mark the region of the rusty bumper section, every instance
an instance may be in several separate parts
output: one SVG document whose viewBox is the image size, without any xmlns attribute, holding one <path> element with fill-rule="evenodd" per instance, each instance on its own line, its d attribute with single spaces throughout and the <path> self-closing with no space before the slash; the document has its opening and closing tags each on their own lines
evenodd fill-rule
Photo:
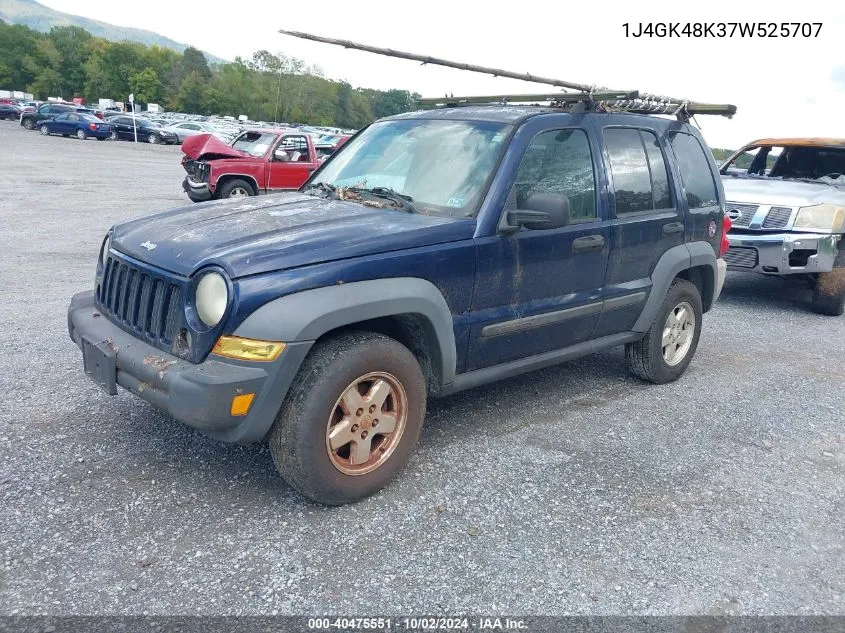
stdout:
<svg viewBox="0 0 845 633">
<path fill-rule="evenodd" d="M 74 295 L 68 310 L 68 329 L 71 338 L 83 352 L 85 372 L 112 396 L 118 392 L 109 385 L 118 385 L 168 413 L 178 420 L 220 440 L 244 443 L 263 439 L 273 422 L 279 406 L 307 349 L 292 345 L 274 363 L 251 363 L 208 359 L 200 364 L 194 364 L 165 353 L 132 336 L 116 326 L 97 310 L 92 291 Z M 232 397 L 245 393 L 256 393 L 256 399 L 247 416 L 230 415 Z"/>
</svg>

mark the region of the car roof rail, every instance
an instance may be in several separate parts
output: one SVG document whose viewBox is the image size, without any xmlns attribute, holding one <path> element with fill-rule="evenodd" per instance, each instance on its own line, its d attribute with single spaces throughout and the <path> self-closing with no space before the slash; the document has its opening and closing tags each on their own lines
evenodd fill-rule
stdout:
<svg viewBox="0 0 845 633">
<path fill-rule="evenodd" d="M 302 32 L 281 29 L 279 33 L 299 38 L 387 56 L 417 61 L 424 65 L 438 65 L 473 72 L 549 85 L 574 91 L 540 95 L 497 95 L 493 96 L 426 98 L 417 100 L 420 105 L 447 107 L 459 107 L 469 105 L 508 105 L 547 102 L 543 105 L 575 112 L 591 111 L 600 112 L 626 112 L 642 114 L 672 114 L 682 121 L 687 121 L 694 115 L 719 115 L 731 118 L 737 111 L 736 105 L 707 103 L 637 91 L 619 91 L 575 82 L 465 63 L 357 43 L 352 41 L 324 37 Z"/>
</svg>

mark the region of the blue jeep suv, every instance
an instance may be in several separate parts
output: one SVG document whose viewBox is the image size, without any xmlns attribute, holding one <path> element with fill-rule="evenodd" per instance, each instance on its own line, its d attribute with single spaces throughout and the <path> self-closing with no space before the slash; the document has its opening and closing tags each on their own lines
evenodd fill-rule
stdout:
<svg viewBox="0 0 845 633">
<path fill-rule="evenodd" d="M 696 352 L 704 313 L 712 308 L 724 283 L 726 246 L 723 190 L 713 158 L 698 132 L 686 122 L 639 114 L 575 113 L 544 106 L 474 106 L 421 111 L 382 119 L 365 128 L 320 167 L 298 192 L 195 204 L 115 225 L 105 236 L 96 268 L 95 289 L 73 296 L 68 313 L 69 334 L 82 351 L 85 373 L 113 396 L 118 385 L 214 438 L 230 442 L 268 441 L 279 472 L 295 489 L 324 504 L 341 504 L 362 498 L 384 487 L 407 462 L 423 426 L 427 400 L 620 345 L 634 375 L 658 384 L 681 377 Z"/>
</svg>

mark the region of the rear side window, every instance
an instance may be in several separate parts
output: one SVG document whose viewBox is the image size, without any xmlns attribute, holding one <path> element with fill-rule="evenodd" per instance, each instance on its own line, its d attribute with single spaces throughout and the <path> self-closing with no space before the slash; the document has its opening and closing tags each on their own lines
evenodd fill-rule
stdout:
<svg viewBox="0 0 845 633">
<path fill-rule="evenodd" d="M 645 212 L 672 208 L 668 177 L 664 157 L 656 136 L 650 131 L 626 128 L 606 128 L 604 132 L 615 193 L 617 216 L 630 213 Z"/>
<path fill-rule="evenodd" d="M 674 132 L 669 135 L 670 143 L 675 154 L 688 205 L 690 209 L 714 206 L 718 204 L 718 196 L 716 186 L 711 171 L 709 162 L 699 141 L 694 136 L 684 133 Z"/>
</svg>

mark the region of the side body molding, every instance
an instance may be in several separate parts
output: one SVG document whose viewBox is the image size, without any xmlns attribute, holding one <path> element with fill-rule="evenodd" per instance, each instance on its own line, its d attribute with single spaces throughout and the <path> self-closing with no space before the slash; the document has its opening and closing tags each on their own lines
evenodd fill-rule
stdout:
<svg viewBox="0 0 845 633">
<path fill-rule="evenodd" d="M 715 281 L 717 277 L 717 267 L 716 256 L 712 246 L 707 242 L 691 242 L 673 247 L 663 254 L 652 272 L 652 288 L 642 312 L 632 328 L 635 332 L 646 332 L 651 326 L 674 278 L 681 272 L 697 266 L 707 266 L 711 271 L 713 283 L 710 287 L 715 288 Z"/>
<path fill-rule="evenodd" d="M 410 314 L 421 315 L 429 342 L 436 342 L 430 349 L 432 364 L 442 386 L 454 381 L 456 366 L 456 347 L 451 312 L 441 292 L 430 282 L 419 278 L 403 277 L 347 283 L 299 292 L 270 301 L 251 314 L 233 333 L 242 337 L 290 342 L 315 340 L 327 332 L 340 327 L 376 318 Z"/>
</svg>

